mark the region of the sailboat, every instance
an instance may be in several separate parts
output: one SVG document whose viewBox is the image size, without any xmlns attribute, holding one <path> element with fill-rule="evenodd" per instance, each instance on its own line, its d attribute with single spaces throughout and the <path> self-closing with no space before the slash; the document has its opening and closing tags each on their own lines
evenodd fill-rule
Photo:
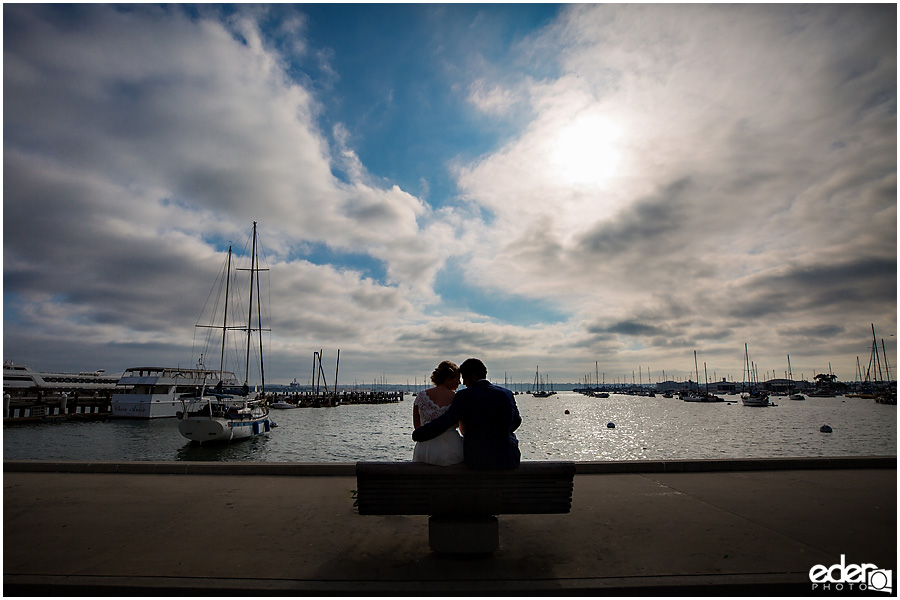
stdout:
<svg viewBox="0 0 900 600">
<path fill-rule="evenodd" d="M 249 293 L 250 299 L 249 311 L 246 326 L 232 326 L 228 324 L 228 306 L 231 282 L 232 258 L 232 249 L 229 245 L 225 269 L 224 317 L 221 325 L 210 325 L 198 326 L 222 330 L 222 345 L 220 371 L 224 372 L 226 339 L 229 331 L 238 330 L 247 332 L 245 372 L 244 385 L 239 389 L 225 389 L 221 384 L 212 389 L 203 388 L 199 394 L 181 396 L 183 410 L 179 412 L 178 428 L 181 435 L 191 441 L 200 443 L 227 442 L 268 434 L 274 425 L 269 418 L 269 410 L 261 396 L 251 396 L 249 386 L 249 366 L 253 333 L 257 332 L 259 336 L 259 363 L 263 397 L 265 393 L 265 384 L 262 353 L 262 320 L 259 302 L 259 268 L 257 258 L 257 223 L 253 222 Z M 254 287 L 256 294 L 256 311 L 257 327 L 253 325 L 254 309 Z"/>
<path fill-rule="evenodd" d="M 695 349 L 694 353 L 695 367 L 698 382 L 696 390 L 688 390 L 681 393 L 680 398 L 686 402 L 702 402 L 706 403 L 713 402 L 724 402 L 724 399 L 709 393 L 708 376 L 706 378 L 706 389 L 703 393 L 699 389 L 699 370 L 697 360 L 697 354 Z"/>
<path fill-rule="evenodd" d="M 539 371 L 539 365 L 536 369 L 536 373 L 532 393 L 532 397 L 544 398 L 549 397 L 556 394 L 556 392 L 551 390 L 546 390 L 544 386 L 544 382 L 542 378 L 540 378 Z"/>
<path fill-rule="evenodd" d="M 877 339 L 875 333 L 874 324 L 872 324 L 873 342 L 872 349 L 872 353 L 866 379 L 869 381 L 869 377 L 868 373 L 872 373 L 872 380 L 874 384 L 874 399 L 876 403 L 883 404 L 896 405 L 897 401 L 896 386 L 891 384 L 891 378 L 886 351 L 884 351 L 884 343 L 882 339 L 882 356 L 879 358 Z M 882 372 L 882 358 L 886 375 Z"/>
<path fill-rule="evenodd" d="M 758 389 L 754 389 L 753 384 L 753 372 L 750 365 L 748 348 L 745 342 L 745 371 L 747 375 L 745 380 L 746 390 L 742 392 L 741 399 L 744 406 L 763 407 L 770 406 L 769 397 L 767 392 Z"/>
<path fill-rule="evenodd" d="M 797 389 L 794 384 L 791 367 L 789 354 L 787 355 L 788 367 L 788 374 L 790 381 L 789 400 L 800 401 L 805 400 L 805 396 L 799 393 Z"/>
</svg>

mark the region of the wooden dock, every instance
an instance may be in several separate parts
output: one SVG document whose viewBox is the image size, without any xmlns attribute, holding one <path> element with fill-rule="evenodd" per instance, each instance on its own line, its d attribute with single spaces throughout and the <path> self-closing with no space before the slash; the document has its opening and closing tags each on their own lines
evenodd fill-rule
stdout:
<svg viewBox="0 0 900 600">
<path fill-rule="evenodd" d="M 110 399 L 105 397 L 81 399 L 71 397 L 64 400 L 63 398 L 28 399 L 13 400 L 5 407 L 3 425 L 11 424 L 72 420 L 100 420 L 110 418 L 112 414 Z"/>
</svg>

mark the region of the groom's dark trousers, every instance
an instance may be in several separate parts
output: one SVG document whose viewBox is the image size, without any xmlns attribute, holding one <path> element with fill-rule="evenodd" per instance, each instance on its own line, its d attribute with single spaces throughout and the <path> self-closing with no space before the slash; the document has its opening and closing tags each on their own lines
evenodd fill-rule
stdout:
<svg viewBox="0 0 900 600">
<path fill-rule="evenodd" d="M 457 392 L 448 410 L 438 418 L 414 430 L 412 437 L 416 441 L 425 441 L 436 437 L 461 420 L 464 426 L 464 463 L 472 469 L 514 469 L 520 464 L 520 453 L 514 432 L 522 422 L 512 393 L 506 389 L 492 384 L 486 378 L 464 389 Z"/>
</svg>

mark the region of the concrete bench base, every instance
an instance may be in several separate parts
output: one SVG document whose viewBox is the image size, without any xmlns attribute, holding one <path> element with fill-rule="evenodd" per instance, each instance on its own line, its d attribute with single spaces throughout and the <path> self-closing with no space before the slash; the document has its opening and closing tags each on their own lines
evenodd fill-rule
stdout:
<svg viewBox="0 0 900 600">
<path fill-rule="evenodd" d="M 476 554 L 491 553 L 499 549 L 499 522 L 496 516 L 457 516 L 430 516 L 429 521 L 429 546 L 433 552 L 451 554 Z"/>
</svg>

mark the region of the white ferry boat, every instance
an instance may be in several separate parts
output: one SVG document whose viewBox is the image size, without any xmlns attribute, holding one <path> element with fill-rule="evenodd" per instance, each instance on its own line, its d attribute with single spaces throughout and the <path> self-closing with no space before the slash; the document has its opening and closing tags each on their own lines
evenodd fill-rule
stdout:
<svg viewBox="0 0 900 600">
<path fill-rule="evenodd" d="M 4 363 L 3 378 L 3 391 L 13 396 L 32 395 L 39 391 L 46 393 L 76 392 L 80 394 L 91 395 L 96 392 L 112 392 L 121 378 L 117 375 L 106 375 L 104 370 L 74 373 L 64 372 L 41 372 L 32 370 L 29 366 L 15 364 L 8 361 Z"/>
<path fill-rule="evenodd" d="M 176 417 L 176 412 L 183 410 L 182 403 L 179 398 L 184 394 L 198 394 L 204 389 L 230 390 L 240 388 L 240 384 L 233 373 L 224 371 L 220 380 L 220 372 L 199 368 L 192 369 L 161 367 L 134 367 L 126 370 L 118 382 L 117 391 L 113 394 L 111 404 L 113 417 L 146 419 L 155 418 Z"/>
</svg>

